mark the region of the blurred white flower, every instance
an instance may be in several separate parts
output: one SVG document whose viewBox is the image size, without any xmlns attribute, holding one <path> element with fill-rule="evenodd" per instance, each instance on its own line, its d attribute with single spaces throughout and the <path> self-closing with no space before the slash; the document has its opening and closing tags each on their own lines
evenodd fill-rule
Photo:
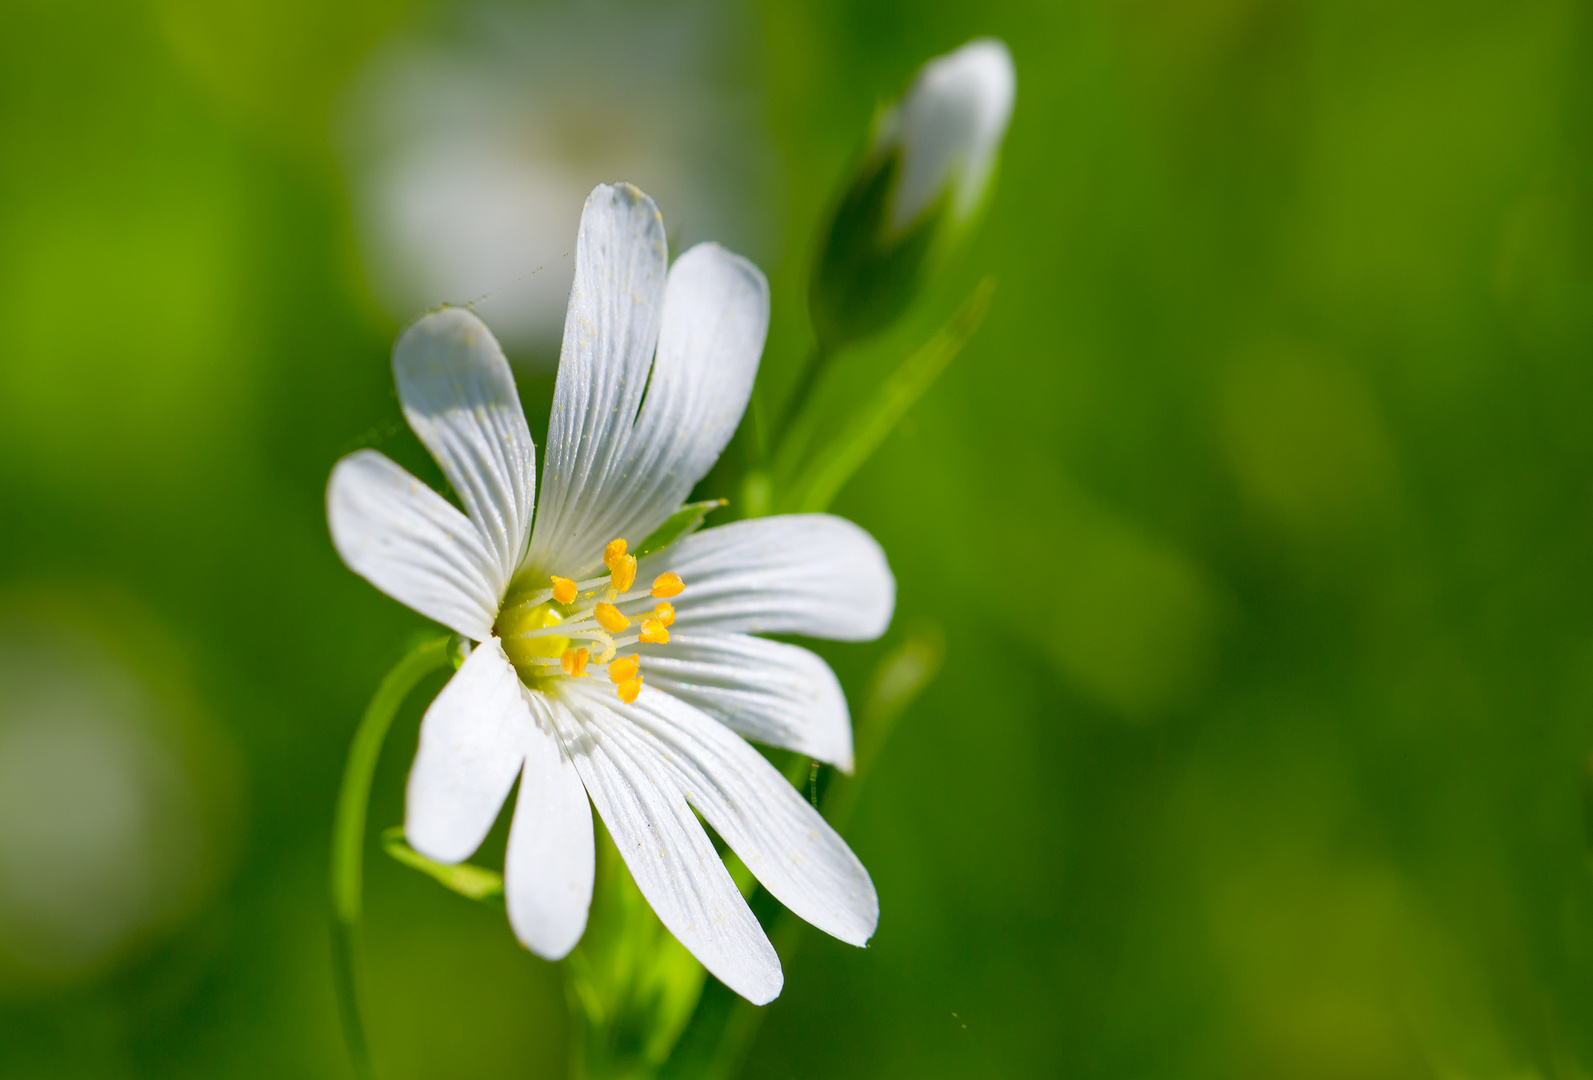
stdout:
<svg viewBox="0 0 1593 1080">
<path fill-rule="evenodd" d="M 464 514 L 380 453 L 360 450 L 336 465 L 328 489 L 329 528 L 343 561 L 386 593 L 478 644 L 426 713 L 407 792 L 405 834 L 416 851 L 447 864 L 465 859 L 482 843 L 517 776 L 523 776 L 505 858 L 508 917 L 522 943 L 548 959 L 565 956 L 584 932 L 595 867 L 590 796 L 638 886 L 665 925 L 718 979 L 758 1004 L 777 996 L 783 980 L 778 958 L 693 812 L 700 813 L 771 893 L 801 917 L 842 940 L 862 946 L 877 926 L 878 900 L 865 868 L 812 806 L 740 734 L 850 769 L 853 748 L 846 702 L 833 673 L 814 653 L 752 634 L 789 633 L 844 640 L 870 640 L 884 632 L 894 608 L 894 581 L 879 545 L 855 524 L 821 513 L 749 520 L 688 534 L 672 543 L 652 539 L 722 452 L 746 408 L 768 326 L 768 285 L 756 266 L 712 243 L 692 247 L 669 268 L 663 222 L 652 200 L 629 185 L 597 187 L 583 212 L 534 530 L 535 451 L 509 367 L 488 329 L 470 312 L 450 308 L 423 318 L 400 337 L 392 362 L 405 416 L 459 495 Z"/>
<path fill-rule="evenodd" d="M 766 160 L 756 109 L 718 76 L 733 21 L 709 4 L 673 4 L 666 9 L 605 2 L 530 13 L 479 3 L 461 8 L 453 40 L 408 40 L 379 53 L 356 85 L 345 122 L 360 246 L 369 282 L 389 315 L 403 322 L 443 302 L 472 304 L 519 359 L 551 367 L 573 272 L 569 240 L 578 225 L 577 209 L 593 184 L 624 174 L 636 178 L 673 206 L 687 236 L 722 238 L 745 250 L 758 241 L 760 206 L 753 201 Z"/>
<path fill-rule="evenodd" d="M 0 611 L 0 954 L 10 967 L 55 979 L 97 969 L 133 942 L 187 912 L 214 875 L 219 822 L 209 811 L 205 781 L 194 774 L 196 762 L 175 709 L 134 669 L 111 654 L 99 641 L 42 611 Z"/>
<path fill-rule="evenodd" d="M 890 227 L 902 231 L 945 194 L 953 221 L 962 222 L 972 215 L 981 203 L 1011 117 L 1016 89 L 1015 69 L 1008 47 L 999 40 L 983 37 L 924 64 L 896 106 L 881 118 L 875 140 L 875 153 L 900 153 L 900 170 L 890 207 Z"/>
</svg>

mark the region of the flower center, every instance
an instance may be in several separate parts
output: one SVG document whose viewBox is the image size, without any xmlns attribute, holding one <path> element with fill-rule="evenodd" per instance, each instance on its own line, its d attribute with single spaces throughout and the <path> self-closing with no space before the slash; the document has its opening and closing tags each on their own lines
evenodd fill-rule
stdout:
<svg viewBox="0 0 1593 1080">
<path fill-rule="evenodd" d="M 551 574 L 549 588 L 507 598 L 493 629 L 524 684 L 537 690 L 548 680 L 560 677 L 583 678 L 594 670 L 606 672 L 622 701 L 633 702 L 641 689 L 640 655 L 633 651 L 621 656 L 620 651 L 642 645 L 667 643 L 676 611 L 669 601 L 686 587 L 675 572 L 660 573 L 649 588 L 635 589 L 637 562 L 622 538 L 606 546 L 603 557 L 608 574 L 580 581 Z"/>
<path fill-rule="evenodd" d="M 543 602 L 533 606 L 519 605 L 504 608 L 493 630 L 501 640 L 509 659 L 527 685 L 534 687 L 538 679 L 549 673 L 537 661 L 557 658 L 570 648 L 570 638 L 550 631 L 564 622 L 565 616 L 551 602 Z"/>
</svg>

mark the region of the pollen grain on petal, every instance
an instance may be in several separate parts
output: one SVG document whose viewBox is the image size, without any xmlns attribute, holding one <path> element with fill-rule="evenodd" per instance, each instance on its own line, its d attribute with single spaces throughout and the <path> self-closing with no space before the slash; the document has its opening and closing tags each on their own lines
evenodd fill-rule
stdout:
<svg viewBox="0 0 1593 1080">
<path fill-rule="evenodd" d="M 674 606 L 666 601 L 662 601 L 654 607 L 651 617 L 666 627 L 672 626 L 675 620 L 676 614 Z"/>
<path fill-rule="evenodd" d="M 651 591 L 651 595 L 656 598 L 663 599 L 671 598 L 681 593 L 685 586 L 679 575 L 671 571 L 667 571 L 655 578 Z"/>
<path fill-rule="evenodd" d="M 560 658 L 560 665 L 565 674 L 574 677 L 584 676 L 589 657 L 589 651 L 584 647 L 567 650 Z"/>
<path fill-rule="evenodd" d="M 621 701 L 627 704 L 633 703 L 639 694 L 642 684 L 642 678 L 638 676 L 618 684 L 616 691 Z"/>
<path fill-rule="evenodd" d="M 575 599 L 578 593 L 576 582 L 567 578 L 551 575 L 553 599 L 561 604 L 571 604 Z"/>
<path fill-rule="evenodd" d="M 620 684 L 640 678 L 639 671 L 639 659 L 636 655 L 632 654 L 613 660 L 608 667 L 608 676 L 613 683 Z"/>
<path fill-rule="evenodd" d="M 593 615 L 596 620 L 603 629 L 612 634 L 620 633 L 630 625 L 630 620 L 612 604 L 607 602 L 599 602 L 594 606 Z"/>
<path fill-rule="evenodd" d="M 614 569 L 616 561 L 625 555 L 628 547 L 627 542 L 624 538 L 616 538 L 606 545 L 603 555 L 603 562 L 610 570 Z"/>
<path fill-rule="evenodd" d="M 669 633 L 663 622 L 650 618 L 643 621 L 639 636 L 640 642 L 648 644 L 667 644 L 669 640 Z"/>
</svg>

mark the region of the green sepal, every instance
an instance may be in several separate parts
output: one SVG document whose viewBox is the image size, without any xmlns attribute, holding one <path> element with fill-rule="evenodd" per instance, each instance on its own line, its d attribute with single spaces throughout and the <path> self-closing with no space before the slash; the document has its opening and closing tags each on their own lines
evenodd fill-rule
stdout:
<svg viewBox="0 0 1593 1080">
<path fill-rule="evenodd" d="M 661 550 L 700 526 L 708 513 L 727 504 L 726 499 L 714 499 L 687 504 L 672 515 L 637 546 L 634 554 L 639 557 Z"/>
<path fill-rule="evenodd" d="M 994 278 L 985 277 L 947 323 L 920 347 L 909 354 L 881 385 L 850 414 L 838 435 L 798 468 L 792 481 L 778 486 L 777 512 L 817 512 L 826 511 L 843 486 L 877 449 L 903 417 L 937 379 L 977 329 L 988 310 L 994 287 Z M 799 431 L 793 431 L 793 438 L 805 443 Z"/>
<path fill-rule="evenodd" d="M 662 924 L 628 872 L 619 853 L 600 821 L 595 823 L 596 873 L 588 927 L 579 944 L 561 964 L 578 1034 L 571 1046 L 575 1076 L 632 1080 L 654 1077 L 680 1038 L 702 992 L 706 971 Z"/>
<path fill-rule="evenodd" d="M 400 863 L 422 872 L 456 893 L 476 901 L 502 906 L 503 876 L 497 872 L 468 863 L 447 865 L 436 862 L 414 851 L 405 841 L 402 826 L 394 826 L 382 832 L 382 844 L 387 854 Z"/>
<path fill-rule="evenodd" d="M 935 256 L 945 208 L 944 194 L 900 233 L 888 227 L 889 213 L 901 166 L 899 151 L 894 150 L 866 159 L 835 211 L 812 270 L 809 292 L 809 314 L 817 338 L 828 352 L 880 332 L 900 317 L 920 293 L 939 260 Z"/>
</svg>

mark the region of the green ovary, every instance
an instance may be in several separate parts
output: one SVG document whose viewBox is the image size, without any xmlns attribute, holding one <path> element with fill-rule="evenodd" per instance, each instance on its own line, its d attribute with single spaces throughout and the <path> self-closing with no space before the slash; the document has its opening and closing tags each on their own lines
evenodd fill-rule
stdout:
<svg viewBox="0 0 1593 1080">
<path fill-rule="evenodd" d="M 494 629 L 513 665 L 524 683 L 531 687 L 542 679 L 558 673 L 559 668 L 537 663 L 538 659 L 559 658 L 570 646 L 570 639 L 563 636 L 547 635 L 524 638 L 518 636 L 529 631 L 544 629 L 558 625 L 564 618 L 553 603 L 549 602 L 528 608 L 506 608 L 500 615 Z"/>
</svg>

